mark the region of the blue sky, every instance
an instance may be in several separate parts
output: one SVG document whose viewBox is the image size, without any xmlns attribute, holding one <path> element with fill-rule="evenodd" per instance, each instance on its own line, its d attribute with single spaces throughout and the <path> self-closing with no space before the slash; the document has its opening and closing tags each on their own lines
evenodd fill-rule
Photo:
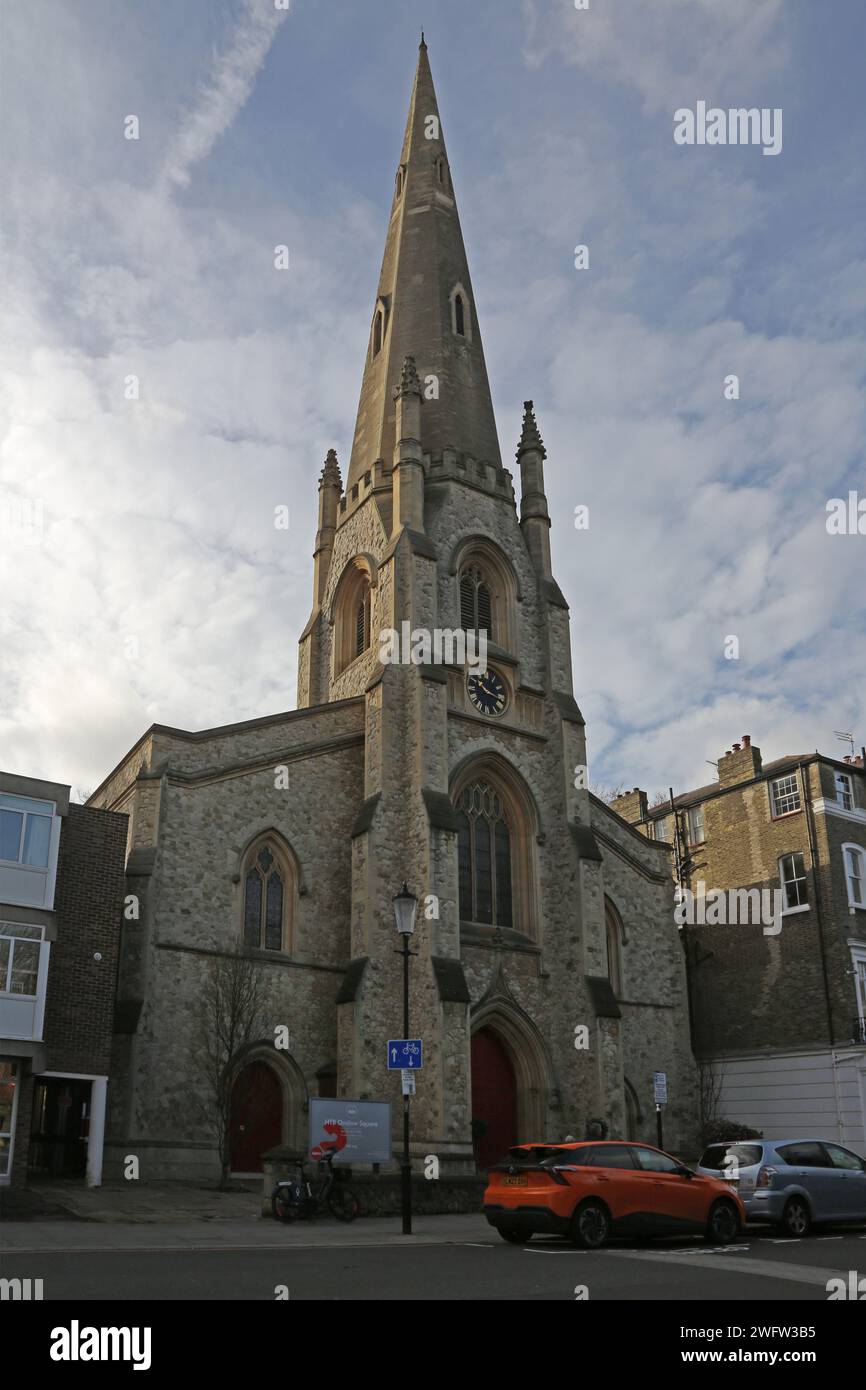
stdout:
<svg viewBox="0 0 866 1390">
<path fill-rule="evenodd" d="M 600 787 L 698 785 L 731 742 L 748 732 L 768 757 L 815 748 L 840 755 L 837 728 L 866 741 L 866 536 L 827 536 L 826 500 L 866 489 L 866 273 L 862 77 L 866 11 L 856 0 L 591 0 L 587 13 L 562 0 L 487 3 L 292 0 L 288 14 L 261 0 L 31 0 L 4 15 L 3 101 L 6 276 L 0 379 L 0 571 L 3 602 L 0 766 L 92 789 L 151 721 L 196 729 L 294 707 L 297 638 L 310 612 L 317 476 L 329 446 L 347 465 L 363 359 L 420 29 L 424 23 L 466 241 L 506 465 L 514 458 L 523 399 L 532 396 L 546 445 L 555 573 L 571 605 L 575 690 L 588 725 L 591 782 Z M 672 138 L 674 109 L 697 104 L 783 108 L 783 153 L 772 159 L 753 147 L 677 147 Z M 28 534 L 8 520 L 39 501 L 43 525 Z M 290 532 L 274 531 L 273 507 L 291 504 Z M 290 272 L 273 271 L 274 244 L 290 246 Z M 573 269 L 575 244 L 590 245 L 590 270 Z M 740 401 L 724 400 L 724 376 L 740 376 Z M 590 530 L 574 530 L 575 506 L 590 506 Z M 123 140 L 123 119 L 138 115 L 140 140 Z M 124 399 L 127 375 L 139 376 L 140 399 Z M 724 659 L 726 636 L 739 637 L 740 659 Z"/>
</svg>

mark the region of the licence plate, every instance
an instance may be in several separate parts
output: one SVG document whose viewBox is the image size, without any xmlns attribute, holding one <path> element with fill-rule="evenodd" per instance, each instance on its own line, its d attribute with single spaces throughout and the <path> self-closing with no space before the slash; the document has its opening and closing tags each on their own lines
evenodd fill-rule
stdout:
<svg viewBox="0 0 866 1390">
<path fill-rule="evenodd" d="M 504 1179 L 504 1185 L 511 1186 L 528 1186 L 528 1180 L 526 1176 L 506 1176 Z"/>
</svg>

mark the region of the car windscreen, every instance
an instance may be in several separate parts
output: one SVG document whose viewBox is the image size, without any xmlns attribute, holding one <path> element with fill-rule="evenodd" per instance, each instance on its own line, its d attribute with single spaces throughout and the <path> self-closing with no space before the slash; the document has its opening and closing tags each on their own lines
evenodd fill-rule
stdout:
<svg viewBox="0 0 866 1390">
<path fill-rule="evenodd" d="M 752 1166 L 761 1163 L 763 1152 L 761 1145 L 738 1143 L 710 1145 L 702 1154 L 699 1167 L 722 1171 L 726 1164 L 730 1167 L 732 1158 L 740 1168 Z"/>
</svg>

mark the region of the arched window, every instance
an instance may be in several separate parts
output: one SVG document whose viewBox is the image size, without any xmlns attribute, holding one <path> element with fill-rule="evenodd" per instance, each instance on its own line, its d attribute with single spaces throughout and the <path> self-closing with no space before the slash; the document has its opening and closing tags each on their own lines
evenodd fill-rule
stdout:
<svg viewBox="0 0 866 1390">
<path fill-rule="evenodd" d="M 513 924 L 512 891 L 511 832 L 501 797 L 487 782 L 479 781 L 465 788 L 458 802 L 458 852 L 460 907 L 461 918 L 482 924 L 511 928 Z"/>
<path fill-rule="evenodd" d="M 462 284 L 458 283 L 453 286 L 449 296 L 452 333 L 464 339 L 467 343 L 472 341 L 472 318 L 470 297 L 466 289 Z"/>
<path fill-rule="evenodd" d="M 381 309 L 376 312 L 374 323 L 373 346 L 373 355 L 375 356 L 381 351 L 383 338 L 383 313 Z"/>
<path fill-rule="evenodd" d="M 357 555 L 344 569 L 336 589 L 332 610 L 334 625 L 334 676 L 338 675 L 348 666 L 370 648 L 371 642 L 373 576 L 370 558 Z"/>
<path fill-rule="evenodd" d="M 355 657 L 360 656 L 370 645 L 370 615 L 371 599 L 369 583 L 363 585 L 363 591 L 357 602 L 355 618 Z"/>
<path fill-rule="evenodd" d="M 241 877 L 243 892 L 243 943 L 248 948 L 279 952 L 287 950 L 294 878 L 287 856 L 281 850 L 275 838 L 267 838 L 256 842 L 247 854 Z"/>
<path fill-rule="evenodd" d="M 606 971 L 614 995 L 618 997 L 622 994 L 622 963 L 621 948 L 623 937 L 622 924 L 618 911 L 606 897 L 605 904 L 606 947 Z"/>
<path fill-rule="evenodd" d="M 462 572 L 460 578 L 460 594 L 461 628 L 465 631 L 485 632 L 489 641 L 494 639 L 492 616 L 491 590 L 485 574 L 478 565 L 470 564 Z"/>
<path fill-rule="evenodd" d="M 403 191 L 405 175 L 405 168 L 402 164 L 397 170 L 396 179 L 396 196 L 400 197 Z"/>
</svg>

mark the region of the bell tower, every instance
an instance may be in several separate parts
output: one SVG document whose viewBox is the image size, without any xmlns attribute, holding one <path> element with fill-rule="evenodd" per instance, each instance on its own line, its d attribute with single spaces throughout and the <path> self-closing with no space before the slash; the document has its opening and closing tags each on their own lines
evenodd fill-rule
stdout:
<svg viewBox="0 0 866 1390">
<path fill-rule="evenodd" d="M 594 1015 L 587 979 L 605 973 L 605 931 L 599 853 L 590 824 L 583 721 L 573 696 L 567 604 L 552 576 L 544 448 L 531 401 L 527 402 L 517 454 L 523 490 L 519 517 L 511 473 L 502 464 L 475 300 L 426 43 L 421 42 L 368 339 L 345 491 L 335 453 L 329 453 L 320 481 L 313 610 L 300 642 L 298 706 L 364 700 L 365 784 L 351 843 L 351 960 L 338 995 L 338 1094 L 363 1098 L 390 1095 L 399 1114 L 399 1076 L 385 1070 L 386 1041 L 402 1033 L 401 975 L 392 901 L 404 880 L 419 899 L 411 978 L 411 1028 L 425 1043 L 425 1064 L 412 1105 L 413 1150 L 459 1173 L 473 1170 L 473 1031 L 485 1032 L 476 1060 L 476 1106 L 485 1057 L 512 1071 L 513 1096 L 497 1122 L 514 1113 L 515 1140 L 555 1132 L 560 1108 L 598 1113 L 602 1092 L 623 1090 L 616 1045 L 581 1055 L 573 1049 L 574 1028 Z M 487 667 L 470 671 L 457 639 L 468 631 L 486 635 Z M 381 638 L 389 632 L 418 639 L 386 656 Z"/>
</svg>

